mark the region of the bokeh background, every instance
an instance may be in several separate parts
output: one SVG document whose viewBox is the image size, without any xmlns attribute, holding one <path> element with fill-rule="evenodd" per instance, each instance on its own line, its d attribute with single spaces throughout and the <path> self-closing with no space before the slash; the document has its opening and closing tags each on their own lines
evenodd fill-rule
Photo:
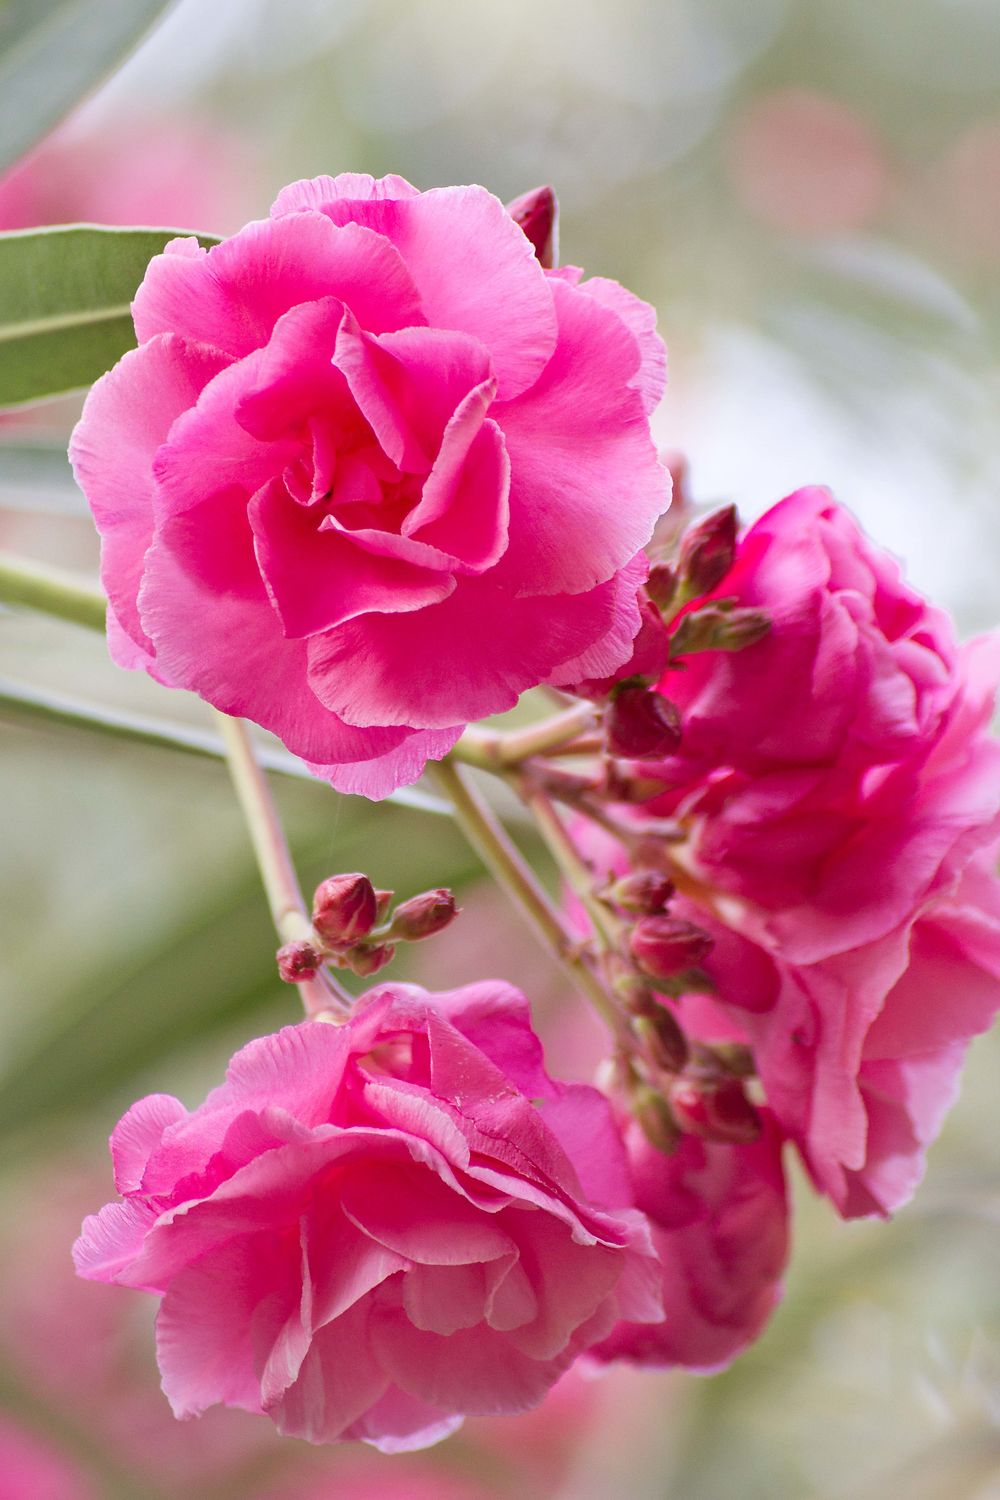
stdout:
<svg viewBox="0 0 1000 1500">
<path fill-rule="evenodd" d="M 169 224 L 225 233 L 262 214 L 283 182 L 325 171 L 398 171 L 421 186 L 478 180 L 505 198 L 548 180 L 560 194 L 562 259 L 620 279 L 657 305 L 671 355 L 671 387 L 655 422 L 662 445 L 688 453 L 695 500 L 737 500 L 749 517 L 802 483 L 826 482 L 968 633 L 996 624 L 1000 543 L 997 349 L 1000 335 L 1000 4 L 986 0 L 346 0 L 180 0 L 116 76 L 0 184 L 0 228 L 73 220 Z M 729 1372 L 711 1379 L 619 1372 L 591 1384 L 572 1377 L 530 1418 L 476 1423 L 433 1454 L 411 1460 L 306 1448 L 235 1412 L 176 1425 L 157 1389 L 148 1299 L 73 1281 L 67 1251 L 80 1217 L 110 1195 L 103 1138 L 132 1097 L 163 1089 L 195 1103 L 242 1039 L 295 1017 L 295 996 L 275 982 L 268 917 L 222 766 L 38 720 L 0 700 L 2 914 L 0 938 L 0 1500 L 226 1500 L 497 1500 L 869 1500 L 996 1500 L 1000 1495 L 1000 1043 L 982 1040 L 917 1202 L 890 1224 L 841 1224 L 796 1180 L 796 1248 L 784 1302 L 763 1340 Z M 490 890 L 448 820 L 428 810 L 364 804 L 285 776 L 275 782 L 306 885 L 337 869 L 362 868 L 402 893 L 450 881 L 467 905 L 461 922 L 409 960 L 410 976 L 449 985 L 496 971 L 523 984 L 537 1004 L 554 1072 L 585 1075 L 595 1044 L 531 937 Z M 97 542 L 64 460 L 74 400 L 0 416 L 0 546 L 92 572 Z M 203 729 L 202 706 L 113 669 L 98 637 L 30 615 L 0 611 L 2 677 Z"/>
</svg>

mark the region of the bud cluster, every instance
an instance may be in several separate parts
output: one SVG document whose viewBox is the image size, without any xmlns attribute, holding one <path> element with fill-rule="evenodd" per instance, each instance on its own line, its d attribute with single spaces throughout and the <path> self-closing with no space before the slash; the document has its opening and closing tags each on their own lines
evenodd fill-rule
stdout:
<svg viewBox="0 0 1000 1500">
<path fill-rule="evenodd" d="M 324 963 L 346 968 L 362 977 L 372 976 L 395 957 L 396 943 L 420 941 L 441 931 L 460 913 L 452 891 L 442 888 L 425 891 L 403 901 L 390 911 L 395 892 L 377 889 L 365 873 L 355 872 L 331 876 L 317 886 L 312 903 L 312 938 L 286 943 L 277 953 L 280 978 L 292 984 L 313 978 Z"/>
</svg>

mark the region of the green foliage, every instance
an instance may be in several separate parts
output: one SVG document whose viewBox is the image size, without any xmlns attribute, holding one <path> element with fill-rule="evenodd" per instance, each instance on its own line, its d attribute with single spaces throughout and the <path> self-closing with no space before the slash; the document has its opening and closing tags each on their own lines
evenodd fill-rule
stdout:
<svg viewBox="0 0 1000 1500">
<path fill-rule="evenodd" d="M 0 173 L 7 169 L 48 131 L 131 50 L 167 6 L 168 0 L 17 0 L 0 0 Z"/>
<path fill-rule="evenodd" d="M 162 228 L 118 228 L 90 225 L 72 225 L 37 230 L 15 231 L 0 235 L 0 406 L 11 406 L 46 398 L 89 385 L 136 344 L 129 305 L 150 260 L 180 231 Z M 215 243 L 214 237 L 199 235 L 202 245 Z"/>
</svg>

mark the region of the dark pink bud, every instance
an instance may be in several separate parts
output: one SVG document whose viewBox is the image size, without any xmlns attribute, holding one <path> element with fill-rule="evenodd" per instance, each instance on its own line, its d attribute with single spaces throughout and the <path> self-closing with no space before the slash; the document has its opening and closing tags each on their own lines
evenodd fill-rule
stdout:
<svg viewBox="0 0 1000 1500">
<path fill-rule="evenodd" d="M 659 692 L 641 687 L 626 687 L 617 692 L 607 712 L 605 720 L 608 747 L 611 753 L 629 759 L 663 758 L 673 753 L 681 741 L 681 720 L 677 708 Z"/>
<path fill-rule="evenodd" d="M 763 611 L 751 608 L 733 608 L 721 603 L 708 605 L 684 615 L 671 638 L 670 653 L 672 659 L 706 650 L 738 651 L 761 640 L 771 629 L 770 617 Z"/>
<path fill-rule="evenodd" d="M 533 246 L 538 260 L 542 267 L 549 269 L 557 265 L 558 253 L 557 199 L 551 186 L 542 186 L 519 196 L 507 204 L 507 211 L 519 226 Z"/>
<path fill-rule="evenodd" d="M 432 936 L 447 927 L 459 913 L 453 893 L 444 887 L 421 893 L 399 904 L 393 914 L 390 931 L 392 937 L 406 941 L 416 941 Z"/>
<path fill-rule="evenodd" d="M 344 963 L 358 976 L 367 977 L 376 973 L 388 964 L 395 955 L 395 946 L 389 942 L 375 945 L 361 945 L 348 951 L 344 956 Z"/>
<path fill-rule="evenodd" d="M 647 915 L 661 912 L 675 892 L 674 884 L 667 876 L 657 871 L 635 871 L 618 879 L 601 893 L 604 899 L 628 912 L 640 915 Z"/>
<path fill-rule="evenodd" d="M 297 940 L 285 944 L 277 951 L 277 961 L 280 978 L 287 983 L 297 983 L 313 979 L 324 961 L 322 957 L 308 941 Z"/>
<path fill-rule="evenodd" d="M 712 949 L 714 941 L 707 932 L 687 920 L 663 914 L 642 917 L 630 933 L 630 951 L 640 969 L 654 979 L 669 980 L 686 971 L 697 967 Z"/>
<path fill-rule="evenodd" d="M 633 1028 L 651 1062 L 661 1071 L 674 1074 L 679 1073 L 689 1060 L 689 1050 L 686 1038 L 673 1014 L 664 1006 L 654 1001 L 642 1014 L 633 1018 Z"/>
<path fill-rule="evenodd" d="M 679 580 L 677 570 L 673 564 L 663 561 L 658 561 L 651 564 L 645 588 L 650 601 L 659 612 L 667 611 L 673 603 L 678 589 Z"/>
<path fill-rule="evenodd" d="M 673 1116 L 682 1131 L 713 1141 L 732 1143 L 744 1143 L 757 1139 L 761 1131 L 761 1122 L 758 1112 L 746 1095 L 740 1082 L 736 1078 L 707 1081 L 681 1076 L 670 1086 L 669 1099 Z"/>
<path fill-rule="evenodd" d="M 709 592 L 716 587 L 730 570 L 734 561 L 738 523 L 736 507 L 731 504 L 710 514 L 688 528 L 681 539 L 678 560 L 678 568 L 683 580 L 686 598 L 695 598 Z"/>
<path fill-rule="evenodd" d="M 324 881 L 317 887 L 314 898 L 312 917 L 313 926 L 321 939 L 332 948 L 350 946 L 366 936 L 375 924 L 377 917 L 377 897 L 371 882 L 365 874 L 355 872 L 333 876 Z"/>
</svg>

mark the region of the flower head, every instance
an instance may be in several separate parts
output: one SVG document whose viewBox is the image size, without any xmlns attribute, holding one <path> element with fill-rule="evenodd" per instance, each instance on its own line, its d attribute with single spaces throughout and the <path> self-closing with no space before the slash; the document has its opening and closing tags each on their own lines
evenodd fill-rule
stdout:
<svg viewBox="0 0 1000 1500">
<path fill-rule="evenodd" d="M 158 1353 L 165 1390 L 178 1416 L 192 1415 L 217 1402 L 269 1414 L 281 1431 L 317 1442 L 359 1437 L 389 1451 L 431 1443 L 454 1429 L 464 1414 L 516 1412 L 534 1406 L 572 1361 L 625 1318 L 638 1323 L 661 1316 L 658 1269 L 643 1216 L 630 1207 L 623 1155 L 604 1097 L 586 1086 L 557 1086 L 546 1076 L 522 996 L 503 985 L 484 983 L 438 997 L 405 985 L 376 989 L 345 1024 L 303 1023 L 252 1043 L 233 1059 L 226 1081 L 192 1114 L 170 1096 L 154 1095 L 133 1106 L 111 1136 L 116 1182 L 123 1198 L 87 1221 L 74 1254 L 81 1275 L 159 1292 Z"/>
<path fill-rule="evenodd" d="M 270 216 L 206 251 L 192 238 L 177 239 L 152 261 L 132 306 L 139 345 L 94 387 L 72 441 L 71 457 L 103 538 L 102 578 L 109 597 L 109 639 L 114 659 L 266 726 L 339 788 L 381 797 L 448 750 L 467 721 L 510 708 L 526 687 L 610 675 L 627 659 L 639 624 L 636 590 L 647 566 L 639 555 L 668 496 L 669 480 L 652 447 L 647 416 L 664 388 L 664 356 L 651 309 L 612 281 L 542 268 L 531 241 L 499 201 L 479 186 L 418 191 L 401 179 L 347 175 L 295 183 L 281 192 Z"/>
</svg>

